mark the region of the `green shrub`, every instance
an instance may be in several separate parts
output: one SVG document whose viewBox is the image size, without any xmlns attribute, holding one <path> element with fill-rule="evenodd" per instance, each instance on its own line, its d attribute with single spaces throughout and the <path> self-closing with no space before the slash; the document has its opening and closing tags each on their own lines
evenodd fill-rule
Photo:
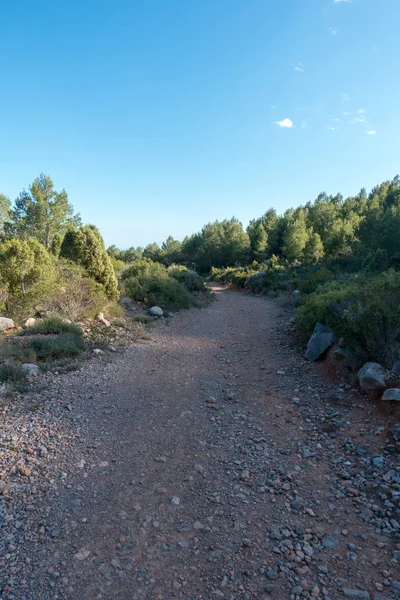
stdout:
<svg viewBox="0 0 400 600">
<path fill-rule="evenodd" d="M 21 340 L 15 339 L 5 339 L 0 341 L 0 360 L 5 361 L 11 359 L 17 363 L 36 363 L 36 354 L 32 348 Z"/>
<path fill-rule="evenodd" d="M 187 290 L 174 279 L 166 277 L 149 276 L 141 278 L 139 277 L 129 279 L 125 283 L 127 291 L 132 300 L 141 301 L 147 300 L 148 305 L 152 306 L 156 305 L 164 309 L 168 309 L 173 311 L 190 308 L 194 303 L 193 299 Z"/>
<path fill-rule="evenodd" d="M 199 275 L 196 271 L 190 270 L 184 266 L 180 265 L 171 265 L 167 270 L 169 276 L 176 280 L 180 283 L 184 285 L 189 292 L 198 291 L 200 292 L 205 290 L 203 278 Z"/>
<path fill-rule="evenodd" d="M 353 278 L 353 283 L 333 282 L 331 288 L 318 291 L 306 298 L 303 305 L 296 311 L 296 322 L 301 331 L 307 336 L 311 333 L 317 320 L 331 327 L 338 337 L 343 337 L 347 346 L 362 360 L 374 360 L 390 366 L 394 360 L 398 360 L 400 353 L 400 273 L 390 270 L 373 278 Z"/>
<path fill-rule="evenodd" d="M 28 383 L 27 379 L 26 374 L 20 365 L 9 363 L 11 364 L 0 364 L 0 382 L 4 382 L 11 383 L 17 390 L 21 391 L 25 391 L 28 387 Z"/>
<path fill-rule="evenodd" d="M 79 326 L 73 323 L 69 323 L 64 320 L 57 317 L 51 317 L 49 318 L 43 319 L 36 321 L 34 325 L 25 329 L 19 333 L 20 336 L 31 335 L 40 335 L 57 334 L 66 333 L 81 337 L 82 335 L 82 331 Z"/>
<path fill-rule="evenodd" d="M 54 361 L 66 358 L 72 358 L 81 354 L 85 349 L 85 343 L 82 337 L 69 333 L 63 333 L 53 337 L 38 337 L 31 340 L 29 344 L 31 348 L 35 351 L 38 361 L 43 362 L 47 362 Z"/>
<path fill-rule="evenodd" d="M 125 281 L 125 280 L 135 278 L 147 276 L 168 277 L 168 273 L 166 267 L 159 262 L 155 262 L 146 258 L 136 260 L 131 264 L 129 268 L 125 270 L 122 274 L 122 280 Z"/>
<path fill-rule="evenodd" d="M 334 275 L 331 271 L 326 268 L 319 268 L 307 273 L 301 278 L 300 285 L 300 290 L 302 294 L 310 294 L 316 291 L 320 287 L 328 282 L 332 281 Z"/>
<path fill-rule="evenodd" d="M 102 310 L 107 301 L 106 295 L 103 286 L 90 278 L 82 267 L 68 260 L 63 259 L 59 259 L 57 263 L 57 273 L 56 286 L 51 298 L 47 302 L 48 307 L 61 314 L 73 321 L 88 317 L 94 317 Z"/>
</svg>

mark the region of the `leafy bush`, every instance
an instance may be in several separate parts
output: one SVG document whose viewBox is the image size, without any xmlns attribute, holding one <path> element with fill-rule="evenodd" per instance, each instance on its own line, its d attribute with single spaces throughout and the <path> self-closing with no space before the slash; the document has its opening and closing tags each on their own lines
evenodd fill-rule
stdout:
<svg viewBox="0 0 400 600">
<path fill-rule="evenodd" d="M 180 283 L 184 285 L 186 289 L 190 292 L 197 291 L 203 291 L 205 290 L 203 278 L 199 275 L 196 271 L 190 270 L 186 267 L 181 265 L 171 265 L 167 270 L 169 276 L 176 280 Z"/>
<path fill-rule="evenodd" d="M 19 334 L 20 336 L 31 335 L 40 335 L 57 334 L 66 333 L 81 337 L 82 335 L 82 331 L 79 326 L 73 323 L 69 323 L 64 320 L 57 317 L 52 317 L 40 320 L 39 320 L 32 326 L 23 330 Z"/>
<path fill-rule="evenodd" d="M 57 264 L 57 276 L 55 289 L 52 296 L 48 302 L 48 306 L 57 312 L 63 314 L 69 319 L 73 321 L 86 317 L 93 317 L 101 311 L 107 301 L 106 295 L 101 284 L 88 277 L 84 269 L 78 265 L 68 260 L 60 259 Z"/>
<path fill-rule="evenodd" d="M 351 349 L 363 360 L 375 360 L 384 364 L 389 365 L 400 357 L 400 273 L 390 270 L 373 278 L 357 278 L 351 283 L 333 282 L 329 289 L 320 290 L 306 298 L 303 305 L 296 311 L 296 322 L 301 331 L 308 336 L 318 320 L 332 327 L 338 337 L 343 337 L 347 346 Z"/>
<path fill-rule="evenodd" d="M 141 301 L 147 299 L 147 303 L 151 306 L 155 305 L 171 310 L 177 310 L 190 308 L 194 303 L 193 299 L 185 288 L 174 279 L 168 277 L 146 276 L 141 278 L 139 277 L 129 279 L 125 283 L 127 291 L 132 300 Z"/>
<path fill-rule="evenodd" d="M 168 272 L 165 266 L 158 262 L 155 262 L 150 259 L 146 258 L 142 258 L 134 261 L 129 268 L 124 271 L 122 275 L 122 280 L 124 281 L 128 279 L 141 277 L 146 276 L 168 277 Z"/>
<path fill-rule="evenodd" d="M 300 291 L 304 294 L 310 294 L 314 292 L 321 286 L 329 282 L 334 278 L 334 274 L 326 268 L 322 267 L 314 270 L 305 274 L 300 283 Z"/>
<path fill-rule="evenodd" d="M 29 344 L 31 348 L 35 351 L 38 361 L 47 362 L 68 358 L 72 358 L 77 356 L 85 350 L 85 343 L 82 337 L 69 333 L 64 333 L 53 337 L 38 337 L 31 340 Z"/>
<path fill-rule="evenodd" d="M 20 365 L 16 364 L 8 363 L 10 364 L 0 364 L 0 382 L 7 382 L 12 383 L 15 388 L 20 391 L 26 391 L 28 384 L 26 374 Z"/>
</svg>

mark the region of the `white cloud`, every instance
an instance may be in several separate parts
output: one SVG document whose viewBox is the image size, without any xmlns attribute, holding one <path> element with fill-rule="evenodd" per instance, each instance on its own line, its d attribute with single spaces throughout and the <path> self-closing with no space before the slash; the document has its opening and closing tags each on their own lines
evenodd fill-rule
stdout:
<svg viewBox="0 0 400 600">
<path fill-rule="evenodd" d="M 279 121 L 275 122 L 275 124 L 282 128 L 291 128 L 293 127 L 293 123 L 291 119 L 287 118 L 286 118 L 281 121 Z"/>
<path fill-rule="evenodd" d="M 301 126 L 303 128 L 307 128 L 308 126 L 308 125 L 307 121 L 302 121 Z"/>
<path fill-rule="evenodd" d="M 270 108 L 272 110 L 274 110 L 278 107 L 275 105 L 271 105 Z"/>
<path fill-rule="evenodd" d="M 346 93 L 342 93 L 341 96 L 341 102 L 344 103 L 349 102 L 351 100 L 350 96 Z"/>
<path fill-rule="evenodd" d="M 352 1 L 350 0 L 334 0 L 334 3 L 349 3 Z"/>
<path fill-rule="evenodd" d="M 334 131 L 338 129 L 338 128 L 332 125 L 328 125 L 325 127 L 329 130 Z"/>
<path fill-rule="evenodd" d="M 330 34 L 334 36 L 335 35 L 337 34 L 337 30 L 336 30 L 332 27 L 330 27 L 329 30 Z"/>
<path fill-rule="evenodd" d="M 365 134 L 370 135 L 376 135 L 377 132 L 374 130 L 370 130 L 365 132 L 367 133 Z"/>
<path fill-rule="evenodd" d="M 367 111 L 363 108 L 360 109 L 356 112 L 360 115 L 365 114 Z"/>
<path fill-rule="evenodd" d="M 360 123 L 366 123 L 366 118 L 362 113 L 361 115 L 351 120 L 350 121 L 351 124 Z"/>
<path fill-rule="evenodd" d="M 304 72 L 304 65 L 301 63 L 291 63 L 291 65 L 295 71 L 302 72 Z"/>
</svg>

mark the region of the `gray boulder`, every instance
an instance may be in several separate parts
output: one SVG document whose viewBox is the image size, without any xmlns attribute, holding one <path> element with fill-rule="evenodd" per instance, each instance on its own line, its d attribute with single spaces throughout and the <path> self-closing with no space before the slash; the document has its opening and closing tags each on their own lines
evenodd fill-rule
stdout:
<svg viewBox="0 0 400 600">
<path fill-rule="evenodd" d="M 158 317 L 162 317 L 164 316 L 164 312 L 163 311 L 160 307 L 154 306 L 149 309 L 149 314 L 152 316 Z"/>
<path fill-rule="evenodd" d="M 331 329 L 327 326 L 321 323 L 317 322 L 314 328 L 313 333 L 313 334 L 320 333 L 333 333 Z"/>
<path fill-rule="evenodd" d="M 396 375 L 400 375 L 400 359 L 393 364 L 392 371 L 392 373 Z"/>
<path fill-rule="evenodd" d="M 14 322 L 12 319 L 4 317 L 0 317 L 0 331 L 5 331 L 3 330 L 11 329 L 15 327 Z"/>
<path fill-rule="evenodd" d="M 396 401 L 400 401 L 400 388 L 390 388 L 385 391 L 382 398 L 383 400 Z"/>
<path fill-rule="evenodd" d="M 307 345 L 307 349 L 305 353 L 305 357 L 309 360 L 314 361 L 321 357 L 329 348 L 335 341 L 335 336 L 333 332 L 327 327 L 321 323 L 317 323 L 314 329 L 313 335 L 311 337 Z"/>
<path fill-rule="evenodd" d="M 125 310 L 135 312 L 137 309 L 133 302 L 132 301 L 129 297 L 122 297 L 119 302 L 120 304 Z"/>
<path fill-rule="evenodd" d="M 385 370 L 380 364 L 372 362 L 368 362 L 359 370 L 357 375 L 360 386 L 363 391 L 376 391 L 385 389 L 387 387 L 386 382 L 386 378 L 388 374 Z"/>
<path fill-rule="evenodd" d="M 25 372 L 28 377 L 36 377 L 39 373 L 40 372 L 39 368 L 36 364 L 30 363 L 26 363 L 21 365 L 22 370 Z"/>
</svg>

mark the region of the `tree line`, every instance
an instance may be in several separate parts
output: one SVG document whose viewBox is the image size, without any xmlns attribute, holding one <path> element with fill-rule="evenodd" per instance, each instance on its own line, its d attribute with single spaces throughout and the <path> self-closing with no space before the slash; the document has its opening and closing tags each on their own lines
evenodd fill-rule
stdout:
<svg viewBox="0 0 400 600">
<path fill-rule="evenodd" d="M 341 194 L 331 195 L 322 192 L 315 200 L 297 208 L 290 208 L 281 216 L 271 207 L 260 217 L 253 219 L 245 230 L 239 220 L 235 218 L 206 224 L 201 231 L 185 238 L 182 242 L 170 237 L 160 245 L 152 243 L 144 248 L 131 248 L 121 251 L 114 245 L 107 249 L 108 254 L 116 261 L 128 263 L 143 257 L 168 265 L 180 263 L 206 273 L 213 267 L 225 267 L 248 264 L 253 261 L 261 263 L 273 257 L 279 257 L 291 263 L 316 264 L 323 259 L 334 260 L 354 256 L 361 260 L 373 262 L 374 260 L 393 265 L 400 264 L 400 179 L 397 175 L 393 180 L 384 182 L 373 188 L 369 194 L 364 188 L 355 196 L 344 198 Z"/>
</svg>

